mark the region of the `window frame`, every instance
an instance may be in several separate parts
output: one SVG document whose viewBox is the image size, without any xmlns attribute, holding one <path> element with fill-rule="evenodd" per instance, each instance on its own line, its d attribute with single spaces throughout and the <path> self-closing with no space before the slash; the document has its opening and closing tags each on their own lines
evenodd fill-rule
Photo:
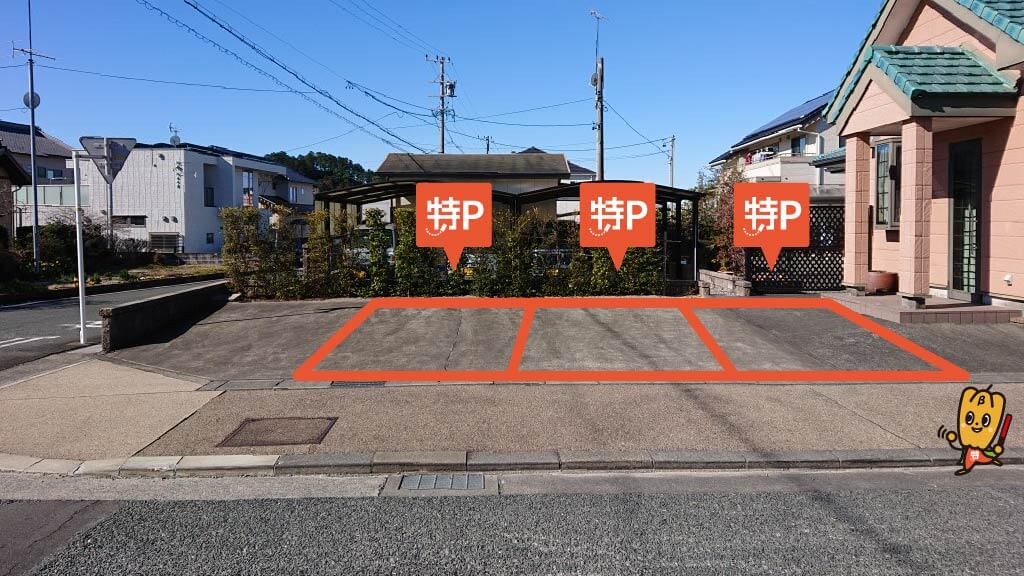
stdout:
<svg viewBox="0 0 1024 576">
<path fill-rule="evenodd" d="M 900 212 L 901 156 L 902 148 L 900 140 L 891 140 L 877 143 L 874 148 L 875 165 L 874 192 L 874 228 L 884 230 L 898 230 L 900 226 Z M 884 182 L 884 196 L 882 188 Z M 883 197 L 885 203 L 883 207 Z"/>
</svg>

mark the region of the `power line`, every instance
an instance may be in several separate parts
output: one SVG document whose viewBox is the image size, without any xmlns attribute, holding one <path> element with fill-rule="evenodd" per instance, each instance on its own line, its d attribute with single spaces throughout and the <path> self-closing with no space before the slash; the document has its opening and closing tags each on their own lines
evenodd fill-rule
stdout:
<svg viewBox="0 0 1024 576">
<path fill-rule="evenodd" d="M 418 42 L 421 46 L 425 47 L 429 52 L 442 53 L 443 51 L 436 48 L 428 43 L 420 37 L 410 31 L 399 23 L 377 8 L 371 3 L 363 0 L 363 3 L 392 23 L 400 29 L 405 32 L 407 37 Z"/>
<path fill-rule="evenodd" d="M 359 126 L 355 122 L 336 111 L 329 108 L 309 95 L 293 88 L 272 74 L 250 62 L 238 54 L 213 40 L 161 9 L 155 6 L 146 0 L 136 0 L 136 2 L 151 11 L 157 12 L 169 22 L 190 33 L 197 38 L 212 46 L 221 52 L 232 57 L 246 67 L 271 80 L 282 87 L 300 96 L 315 106 L 353 126 Z M 385 139 L 364 129 L 366 133 L 392 146 L 395 145 Z"/>
<path fill-rule="evenodd" d="M 185 3 L 222 29 L 246 45 L 255 52 L 291 75 L 304 84 L 349 113 L 362 119 L 388 135 L 422 152 L 422 148 L 396 134 L 362 114 L 345 105 L 326 90 L 319 87 L 285 64 L 222 20 L 200 6 L 192 0 L 185 0 Z M 396 145 L 381 137 L 376 136 L 389 145 L 394 146 Z"/>
<path fill-rule="evenodd" d="M 590 102 L 590 98 L 581 99 L 570 101 L 524 109 L 506 112 L 472 117 L 463 117 L 464 120 L 480 120 L 488 118 L 511 115 L 534 111 L 558 107 L 585 102 Z"/>
<path fill-rule="evenodd" d="M 193 82 L 158 79 L 120 75 L 77 69 L 39 64 L 37 66 L 41 68 L 89 75 L 107 78 L 171 85 L 177 85 L 191 87 L 198 87 L 220 89 L 220 90 L 254 92 L 285 93 L 290 93 L 294 90 L 239 87 L 235 87 L 217 84 L 213 84 Z M 312 92 L 304 92 L 308 94 Z"/>
<path fill-rule="evenodd" d="M 21 106 L 19 107 L 3 109 L 0 109 L 0 112 L 19 111 L 27 111 L 28 109 L 27 107 Z"/>
<path fill-rule="evenodd" d="M 477 118 L 470 118 L 458 115 L 453 113 L 453 116 L 465 121 L 469 121 L 508 126 L 527 127 L 573 127 L 592 126 L 593 122 L 579 123 L 522 123 L 495 121 Z"/>
<path fill-rule="evenodd" d="M 25 67 L 25 64 L 15 64 L 13 65 L 8 65 L 0 66 L 0 70 L 1 69 L 20 68 Z"/>
<path fill-rule="evenodd" d="M 361 127 L 355 127 L 345 132 L 313 143 L 284 150 L 284 152 L 291 152 L 297 150 L 306 149 L 326 142 L 335 140 L 348 135 L 358 130 Z M 391 112 L 376 119 L 378 122 L 397 113 Z"/>
<path fill-rule="evenodd" d="M 663 150 L 657 146 L 654 142 L 647 139 L 647 137 L 642 134 L 623 116 L 605 99 L 605 103 L 608 107 L 610 109 L 635 133 L 642 138 L 649 141 L 659 152 L 668 156 L 668 153 Z"/>
<path fill-rule="evenodd" d="M 372 22 L 365 19 L 358 14 L 350 10 L 336 1 L 334 0 L 327 0 L 339 9 L 344 11 L 361 22 L 389 37 L 397 43 L 416 52 L 422 52 L 422 48 L 416 46 L 406 41 L 395 36 L 388 31 L 381 28 Z"/>
</svg>

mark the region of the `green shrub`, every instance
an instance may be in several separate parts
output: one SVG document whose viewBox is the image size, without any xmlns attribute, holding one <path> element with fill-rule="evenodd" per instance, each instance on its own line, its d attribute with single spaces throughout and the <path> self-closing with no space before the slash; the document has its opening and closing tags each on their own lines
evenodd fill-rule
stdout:
<svg viewBox="0 0 1024 576">
<path fill-rule="evenodd" d="M 532 280 L 533 248 L 540 222 L 535 210 L 529 210 L 517 216 L 510 211 L 500 211 L 494 215 L 494 252 L 496 274 L 498 281 L 496 295 L 510 297 L 532 296 Z"/>
<path fill-rule="evenodd" d="M 300 289 L 297 274 L 295 245 L 289 227 L 283 223 L 284 214 L 277 213 L 277 224 L 272 225 L 266 214 L 254 207 L 229 207 L 220 210 L 225 239 L 221 252 L 227 275 L 232 285 L 247 298 L 289 298 L 298 295 Z"/>
<path fill-rule="evenodd" d="M 395 294 L 402 296 L 423 296 L 436 295 L 444 284 L 444 292 L 449 292 L 447 276 L 442 277 L 439 268 L 443 257 L 437 249 L 421 248 L 416 245 L 416 215 L 414 207 L 398 208 L 395 213 L 397 240 L 395 251 Z"/>
<path fill-rule="evenodd" d="M 369 296 L 376 297 L 390 295 L 392 282 L 387 250 L 391 245 L 390 238 L 384 222 L 384 211 L 377 208 L 370 208 L 365 214 L 367 226 L 370 230 L 369 239 Z"/>
</svg>

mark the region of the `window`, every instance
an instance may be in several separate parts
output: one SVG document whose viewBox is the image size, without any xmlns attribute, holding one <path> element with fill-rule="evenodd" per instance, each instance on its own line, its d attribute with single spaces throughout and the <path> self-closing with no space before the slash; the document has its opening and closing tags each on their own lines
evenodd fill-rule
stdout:
<svg viewBox="0 0 1024 576">
<path fill-rule="evenodd" d="M 249 206 L 254 205 L 253 193 L 254 191 L 254 184 L 253 173 L 250 171 L 243 171 L 241 175 L 242 185 L 243 204 Z"/>
<path fill-rule="evenodd" d="M 145 227 L 147 218 L 146 216 L 113 216 L 112 219 L 113 224 L 122 226 Z"/>
<path fill-rule="evenodd" d="M 54 179 L 63 179 L 63 170 L 61 169 L 48 168 L 43 166 L 37 166 L 36 169 L 37 178 Z"/>
<path fill-rule="evenodd" d="M 215 234 L 211 232 L 206 234 L 206 243 L 209 244 L 214 244 L 215 240 Z"/>
<path fill-rule="evenodd" d="M 288 199 L 290 203 L 297 203 L 298 198 L 299 194 L 299 188 L 296 186 L 289 186 Z"/>
<path fill-rule="evenodd" d="M 891 143 L 881 143 L 876 146 L 875 153 L 876 162 L 875 219 L 876 226 L 888 228 L 898 228 L 900 213 L 900 167 L 901 145 Z"/>
<path fill-rule="evenodd" d="M 204 187 L 204 207 L 215 207 L 215 191 L 213 187 L 209 186 Z"/>
<path fill-rule="evenodd" d="M 73 185 L 37 185 L 39 205 L 44 205 L 73 207 L 75 203 L 75 191 Z M 32 205 L 32 186 L 25 186 L 14 189 L 14 202 L 19 205 Z M 81 206 L 89 206 L 89 187 L 82 185 L 81 190 Z"/>
<path fill-rule="evenodd" d="M 791 147 L 791 155 L 796 156 L 800 156 L 804 155 L 806 147 L 806 137 L 802 136 L 791 139 L 790 143 Z"/>
</svg>

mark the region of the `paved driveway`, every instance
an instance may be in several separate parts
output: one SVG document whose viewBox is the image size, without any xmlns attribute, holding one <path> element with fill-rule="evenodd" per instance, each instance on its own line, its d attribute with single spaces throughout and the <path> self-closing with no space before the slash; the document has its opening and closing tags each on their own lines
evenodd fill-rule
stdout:
<svg viewBox="0 0 1024 576">
<path fill-rule="evenodd" d="M 294 370 L 339 330 L 366 302 L 346 299 L 325 301 L 232 303 L 184 332 L 167 334 L 152 343 L 113 353 L 114 358 L 214 380 L 258 380 L 276 383 L 290 379 Z M 520 364 L 524 370 L 717 370 L 719 364 L 677 309 L 539 309 L 533 321 Z M 339 370 L 503 370 L 508 364 L 523 312 L 518 309 L 378 309 L 321 362 L 321 368 Z M 933 368 L 917 357 L 825 309 L 705 309 L 694 312 L 739 370 L 925 370 Z M 881 323 L 973 373 L 1001 373 L 1011 380 L 1024 376 L 1024 329 L 1018 325 L 919 325 L 904 327 Z"/>
<path fill-rule="evenodd" d="M 74 297 L 4 306 L 0 306 L 0 371 L 55 353 L 79 346 L 79 319 L 78 298 Z M 88 344 L 99 343 L 101 328 L 99 309 L 211 283 L 203 282 L 134 290 L 87 296 L 86 301 L 86 334 Z"/>
</svg>

